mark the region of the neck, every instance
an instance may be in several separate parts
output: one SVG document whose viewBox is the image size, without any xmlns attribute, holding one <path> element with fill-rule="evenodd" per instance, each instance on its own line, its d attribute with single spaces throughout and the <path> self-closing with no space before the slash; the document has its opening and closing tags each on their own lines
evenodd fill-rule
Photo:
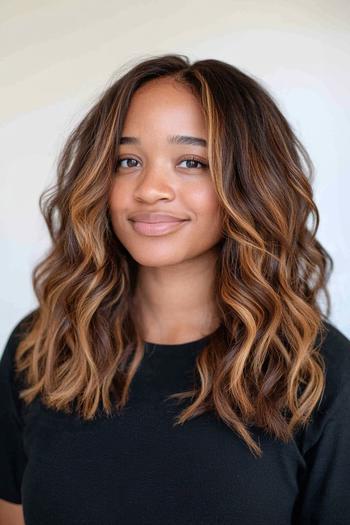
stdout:
<svg viewBox="0 0 350 525">
<path fill-rule="evenodd" d="M 217 252 L 211 250 L 198 257 L 172 266 L 160 267 L 139 267 L 137 286 L 133 300 L 136 324 L 144 340 L 152 341 L 166 344 L 175 344 L 197 339 L 212 332 L 218 327 L 219 323 L 217 308 L 215 302 L 215 273 L 217 257 Z"/>
</svg>

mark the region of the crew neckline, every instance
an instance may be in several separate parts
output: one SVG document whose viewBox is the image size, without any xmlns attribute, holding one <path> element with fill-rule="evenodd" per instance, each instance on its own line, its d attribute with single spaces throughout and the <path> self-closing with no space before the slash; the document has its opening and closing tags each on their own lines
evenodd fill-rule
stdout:
<svg viewBox="0 0 350 525">
<path fill-rule="evenodd" d="M 164 344 L 166 343 L 156 343 L 149 341 L 145 341 L 144 344 L 146 350 L 153 349 L 159 349 L 167 351 L 175 350 L 176 351 L 193 349 L 197 349 L 202 346 L 208 341 L 211 336 L 219 330 L 220 326 L 212 332 L 198 339 L 193 340 L 180 343 Z"/>
</svg>

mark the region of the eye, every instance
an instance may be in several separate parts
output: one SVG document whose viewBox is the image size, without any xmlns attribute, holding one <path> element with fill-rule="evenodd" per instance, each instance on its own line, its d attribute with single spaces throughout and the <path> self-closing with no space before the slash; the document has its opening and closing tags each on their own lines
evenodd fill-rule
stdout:
<svg viewBox="0 0 350 525">
<path fill-rule="evenodd" d="M 190 158 L 183 159 L 180 164 L 183 162 L 190 163 L 192 163 L 192 165 L 188 166 L 188 165 L 186 166 L 190 169 L 195 168 L 193 169 L 198 169 L 197 167 L 193 165 L 193 163 L 198 165 L 198 164 L 200 165 L 200 169 L 204 169 L 208 168 L 208 164 L 205 163 L 199 160 L 194 157 L 190 157 Z"/>
<path fill-rule="evenodd" d="M 208 164 L 205 163 L 199 160 L 194 157 L 190 157 L 190 158 L 183 159 L 180 164 L 184 162 L 193 164 L 189 166 L 187 163 L 187 168 L 192 169 L 198 169 L 198 164 L 200 169 L 204 169 L 208 168 Z M 132 162 L 138 163 L 139 161 L 136 159 L 129 157 L 125 158 L 118 158 L 117 161 L 117 169 L 118 167 L 125 168 L 133 168 L 137 166 L 135 164 L 131 165 Z M 126 160 L 126 165 L 122 165 L 122 162 L 125 162 Z"/>
<path fill-rule="evenodd" d="M 135 167 L 135 165 L 130 165 L 128 162 L 127 165 L 122 166 L 121 165 L 122 162 L 127 161 L 132 161 L 137 163 L 138 161 L 136 159 L 132 158 L 122 158 L 124 159 L 118 158 L 117 161 L 117 169 L 120 165 L 122 168 L 128 168 Z"/>
</svg>

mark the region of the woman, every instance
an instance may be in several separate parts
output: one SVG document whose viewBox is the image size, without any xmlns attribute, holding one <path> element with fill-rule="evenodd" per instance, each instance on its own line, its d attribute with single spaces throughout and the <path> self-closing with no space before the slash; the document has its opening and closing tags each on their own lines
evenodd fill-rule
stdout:
<svg viewBox="0 0 350 525">
<path fill-rule="evenodd" d="M 52 240 L 52 249 L 33 271 L 33 285 L 40 306 L 19 322 L 10 335 L 1 362 L 1 501 L 3 512 L 23 513 L 26 524 L 153 524 L 341 524 L 350 523 L 349 400 L 350 340 L 328 321 L 330 302 L 326 284 L 334 262 L 315 236 L 320 221 L 311 188 L 312 163 L 270 95 L 252 78 L 225 62 L 209 59 L 191 63 L 183 55 L 164 55 L 139 62 L 109 87 L 70 136 L 59 159 L 57 184 L 39 200 Z M 328 310 L 324 315 L 318 304 L 318 293 L 325 292 Z M 306 225 L 310 213 L 316 219 L 312 230 Z"/>
</svg>

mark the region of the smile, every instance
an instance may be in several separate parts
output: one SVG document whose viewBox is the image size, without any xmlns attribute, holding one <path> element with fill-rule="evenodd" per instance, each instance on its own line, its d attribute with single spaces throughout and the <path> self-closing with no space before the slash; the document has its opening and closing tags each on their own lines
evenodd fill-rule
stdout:
<svg viewBox="0 0 350 525">
<path fill-rule="evenodd" d="M 137 221 L 130 221 L 133 228 L 137 233 L 148 236 L 159 236 L 171 232 L 178 230 L 181 226 L 190 221 L 186 220 L 178 220 L 180 221 L 165 222 L 161 222 L 153 223 Z"/>
</svg>

